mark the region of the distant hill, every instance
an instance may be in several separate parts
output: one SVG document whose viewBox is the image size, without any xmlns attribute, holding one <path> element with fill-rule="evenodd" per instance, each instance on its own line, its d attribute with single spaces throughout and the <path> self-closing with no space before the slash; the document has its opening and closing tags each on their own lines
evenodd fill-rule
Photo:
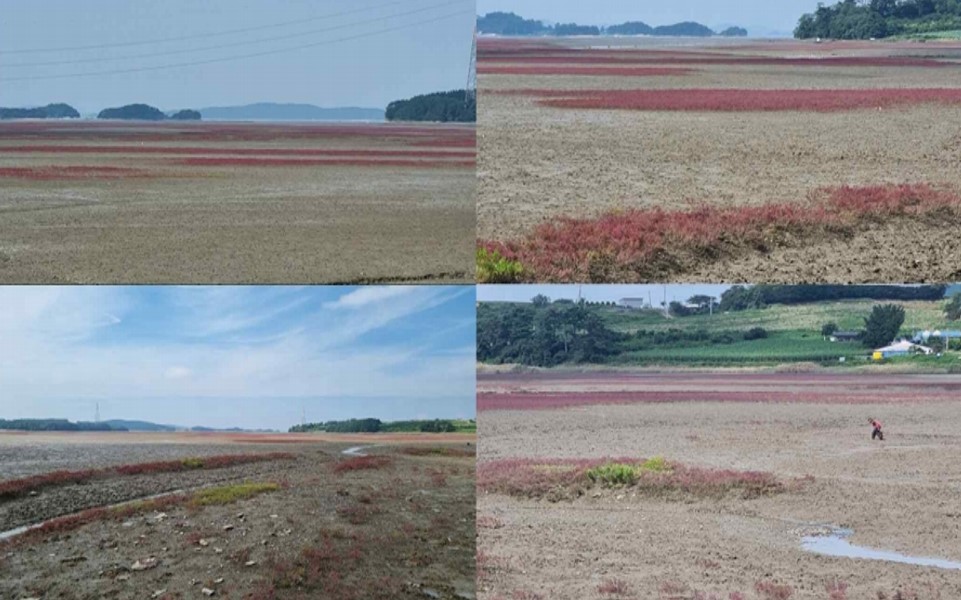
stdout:
<svg viewBox="0 0 961 600">
<path fill-rule="evenodd" d="M 80 114 L 77 110 L 68 104 L 56 103 L 42 107 L 28 108 L 0 108 L 0 120 L 15 119 L 50 119 L 79 118 Z"/>
<path fill-rule="evenodd" d="M 243 106 L 221 107 L 212 107 L 200 109 L 200 113 L 205 120 L 231 120 L 300 121 L 383 121 L 385 117 L 384 109 L 350 107 L 324 108 L 307 104 L 257 103 Z"/>
<path fill-rule="evenodd" d="M 158 432 L 165 431 L 172 432 L 181 429 L 175 426 L 158 424 L 144 421 L 115 419 L 113 420 L 104 421 L 103 424 L 107 425 L 113 429 L 117 429 L 140 432 Z"/>
<path fill-rule="evenodd" d="M 513 13 L 501 12 L 493 12 L 478 18 L 477 24 L 478 32 L 484 34 L 511 36 L 531 36 L 618 35 L 680 36 L 689 37 L 709 37 L 717 35 L 732 36 L 747 35 L 747 31 L 739 27 L 730 27 L 719 34 L 705 25 L 694 22 L 685 22 L 654 27 L 640 21 L 632 21 L 605 27 L 593 25 L 582 25 L 574 23 L 548 25 L 542 21 L 526 19 Z"/>
<path fill-rule="evenodd" d="M 416 96 L 409 99 L 396 101 L 389 104 L 385 113 L 386 119 L 390 121 L 420 121 L 443 122 L 476 122 L 476 99 L 467 102 L 465 89 L 446 92 L 441 92 Z"/>
</svg>

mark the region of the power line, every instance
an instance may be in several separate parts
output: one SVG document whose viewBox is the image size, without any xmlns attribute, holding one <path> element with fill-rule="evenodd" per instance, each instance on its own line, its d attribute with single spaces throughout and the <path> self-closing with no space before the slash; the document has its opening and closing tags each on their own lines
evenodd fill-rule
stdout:
<svg viewBox="0 0 961 600">
<path fill-rule="evenodd" d="M 153 53 L 110 58 L 91 58 L 66 61 L 46 61 L 27 63 L 0 64 L 4 69 L 46 66 L 55 66 L 94 63 L 106 61 L 144 59 L 166 56 L 238 47 L 310 36 L 320 33 L 324 33 L 401 17 L 405 17 L 456 4 L 461 4 L 464 0 L 452 0 L 428 6 L 418 9 L 330 27 L 292 34 L 210 46 Z"/>
<path fill-rule="evenodd" d="M 114 48 L 156 44 L 224 36 L 283 27 L 344 16 L 396 5 L 409 3 L 409 0 L 396 0 L 386 3 L 312 17 L 266 25 L 208 33 L 140 41 L 69 47 L 24 49 L 14 50 L 0 50 L 0 54 L 54 53 L 59 52 Z"/>
<path fill-rule="evenodd" d="M 382 34 L 411 28 L 469 14 L 476 14 L 473 8 L 469 11 L 460 11 L 412 23 L 326 41 L 248 54 L 196 61 L 154 66 L 93 72 L 40 76 L 4 78 L 2 82 L 12 82 L 80 78 L 154 71 L 196 66 L 240 60 L 278 54 L 370 37 Z"/>
</svg>

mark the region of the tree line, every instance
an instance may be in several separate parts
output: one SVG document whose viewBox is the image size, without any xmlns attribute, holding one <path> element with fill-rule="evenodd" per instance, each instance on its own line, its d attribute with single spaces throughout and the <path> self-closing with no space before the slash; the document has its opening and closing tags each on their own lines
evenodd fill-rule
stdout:
<svg viewBox="0 0 961 600">
<path fill-rule="evenodd" d="M 291 427 L 288 431 L 292 433 L 315 432 L 342 433 L 391 433 L 408 432 L 447 433 L 456 432 L 457 428 L 453 421 L 440 419 L 430 420 L 416 420 L 385 422 L 375 418 L 364 418 L 303 424 Z"/>
<path fill-rule="evenodd" d="M 758 309 L 774 304 L 800 304 L 827 301 L 852 300 L 864 299 L 871 300 L 926 301 L 936 301 L 944 298 L 946 286 L 940 285 L 905 286 L 883 285 L 757 285 L 755 286 L 733 286 L 722 294 L 718 309 L 722 312 Z"/>
<path fill-rule="evenodd" d="M 113 427 L 105 423 L 85 422 L 72 422 L 66 419 L 14 419 L 12 420 L 0 419 L 0 430 L 41 431 L 126 431 L 126 428 Z"/>
<path fill-rule="evenodd" d="M 441 92 L 421 95 L 408 99 L 391 102 L 386 109 L 385 116 L 388 121 L 421 121 L 444 122 L 476 122 L 476 95 L 468 98 L 466 90 L 453 90 L 455 91 Z"/>
<path fill-rule="evenodd" d="M 843 0 L 831 6 L 819 5 L 815 12 L 802 15 L 794 32 L 795 37 L 801 39 L 821 38 L 844 39 L 859 39 L 882 38 L 898 35 L 914 34 L 961 29 L 961 0 Z"/>
</svg>

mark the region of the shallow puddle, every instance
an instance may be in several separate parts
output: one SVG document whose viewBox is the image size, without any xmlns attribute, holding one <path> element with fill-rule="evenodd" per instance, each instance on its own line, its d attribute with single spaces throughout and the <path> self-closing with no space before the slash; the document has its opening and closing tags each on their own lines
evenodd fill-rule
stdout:
<svg viewBox="0 0 961 600">
<path fill-rule="evenodd" d="M 342 454 L 346 455 L 355 456 L 367 456 L 367 454 L 363 451 L 367 449 L 374 447 L 372 446 L 355 446 L 342 451 Z"/>
<path fill-rule="evenodd" d="M 901 554 L 896 552 L 867 548 L 851 544 L 847 539 L 854 532 L 846 529 L 834 529 L 833 533 L 828 535 L 816 535 L 804 536 L 801 543 L 804 550 L 822 555 L 870 560 L 876 560 L 944 569 L 961 570 L 961 562 L 955 562 L 937 558 L 917 557 Z"/>
</svg>

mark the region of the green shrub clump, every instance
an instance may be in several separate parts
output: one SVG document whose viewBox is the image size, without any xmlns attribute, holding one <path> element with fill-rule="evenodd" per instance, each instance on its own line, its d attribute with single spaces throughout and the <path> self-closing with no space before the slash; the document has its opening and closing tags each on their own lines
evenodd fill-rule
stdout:
<svg viewBox="0 0 961 600">
<path fill-rule="evenodd" d="M 520 281 L 524 271 L 523 267 L 519 262 L 505 258 L 495 250 L 488 250 L 484 248 L 479 248 L 476 253 L 477 279 L 479 283 L 514 283 Z"/>
</svg>

